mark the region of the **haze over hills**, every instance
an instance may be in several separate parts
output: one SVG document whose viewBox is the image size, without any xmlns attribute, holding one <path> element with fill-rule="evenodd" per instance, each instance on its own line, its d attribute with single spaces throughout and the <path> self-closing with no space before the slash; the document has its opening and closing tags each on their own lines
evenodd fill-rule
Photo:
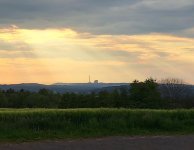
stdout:
<svg viewBox="0 0 194 150">
<path fill-rule="evenodd" d="M 102 91 L 100 90 L 105 90 L 110 91 L 116 88 L 120 88 L 124 86 L 129 86 L 129 83 L 56 83 L 49 85 L 40 84 L 36 83 L 23 83 L 19 84 L 8 84 L 0 85 L 0 89 L 3 90 L 13 89 L 17 91 L 23 89 L 27 91 L 33 92 L 37 92 L 41 89 L 48 89 L 54 91 L 54 92 L 63 93 L 71 92 L 76 93 L 90 93 L 94 91 L 95 92 Z"/>
<path fill-rule="evenodd" d="M 19 84 L 0 84 L 0 90 L 4 90 L 13 89 L 16 91 L 20 91 L 22 89 L 26 91 L 34 92 L 38 92 L 41 89 L 47 89 L 57 93 L 81 93 L 85 94 L 89 93 L 94 92 L 106 91 L 111 92 L 116 89 L 123 89 L 121 88 L 129 89 L 130 87 L 130 83 L 56 83 L 48 85 L 44 84 L 34 83 L 23 83 Z M 192 86 L 191 86 L 193 93 L 194 91 L 194 85 Z"/>
</svg>

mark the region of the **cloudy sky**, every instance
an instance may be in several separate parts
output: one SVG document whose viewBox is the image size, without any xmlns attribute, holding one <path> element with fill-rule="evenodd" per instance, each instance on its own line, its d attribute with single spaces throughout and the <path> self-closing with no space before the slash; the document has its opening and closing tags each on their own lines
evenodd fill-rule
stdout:
<svg viewBox="0 0 194 150">
<path fill-rule="evenodd" d="M 28 83 L 36 82 L 49 84 L 56 82 L 88 82 L 88 76 L 91 75 L 92 80 L 97 79 L 103 82 L 130 82 L 136 79 L 142 80 L 151 76 L 158 79 L 169 77 L 183 78 L 186 82 L 194 84 L 194 0 L 0 0 L 0 83 Z"/>
</svg>

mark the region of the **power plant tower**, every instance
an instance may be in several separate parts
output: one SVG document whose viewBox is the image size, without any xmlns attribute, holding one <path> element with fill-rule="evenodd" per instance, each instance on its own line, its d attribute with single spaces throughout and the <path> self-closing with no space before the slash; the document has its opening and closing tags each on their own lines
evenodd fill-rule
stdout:
<svg viewBox="0 0 194 150">
<path fill-rule="evenodd" d="M 89 74 L 89 82 L 87 83 L 91 83 L 91 79 Z"/>
</svg>

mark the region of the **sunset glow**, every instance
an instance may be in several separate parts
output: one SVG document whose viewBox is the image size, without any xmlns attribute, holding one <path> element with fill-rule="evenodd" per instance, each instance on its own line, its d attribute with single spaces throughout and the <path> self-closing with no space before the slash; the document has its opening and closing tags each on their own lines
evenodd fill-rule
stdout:
<svg viewBox="0 0 194 150">
<path fill-rule="evenodd" d="M 188 81 L 193 82 L 192 75 L 194 71 L 190 70 L 188 74 L 187 69 L 191 68 L 194 63 L 194 52 L 191 50 L 194 49 L 194 39 L 154 33 L 145 35 L 93 35 L 89 33 L 82 33 L 69 29 L 56 29 L 32 30 L 9 27 L 0 30 L 0 51 L 1 83 L 35 82 L 46 83 L 60 82 L 87 82 L 87 78 L 90 73 L 95 78 L 108 82 L 129 82 L 136 78 L 143 79 L 148 76 L 153 76 L 157 78 L 180 75 L 187 79 Z M 114 77 L 109 75 L 114 74 Z"/>
<path fill-rule="evenodd" d="M 194 63 L 194 24 L 193 17 L 188 15 L 183 15 L 192 10 L 190 7 L 194 7 L 192 1 L 179 2 L 170 0 L 169 4 L 176 2 L 177 6 L 170 9 L 168 5 L 159 0 L 156 2 L 143 0 L 138 2 L 134 1 L 121 1 L 120 3 L 108 1 L 104 4 L 101 2 L 94 2 L 95 6 L 90 2 L 79 5 L 77 3 L 65 1 L 63 2 L 59 1 L 53 2 L 43 0 L 39 7 L 34 11 L 37 2 L 28 3 L 22 2 L 21 6 L 15 3 L 13 9 L 17 10 L 15 14 L 7 14 L 0 23 L 0 83 L 12 83 L 35 82 L 48 84 L 58 82 L 88 82 L 88 75 L 91 75 L 92 79 L 97 79 L 103 82 L 130 82 L 136 79 L 144 80 L 146 78 L 151 76 L 158 79 L 168 77 L 176 77 L 184 79 L 187 82 L 194 84 L 194 71 L 193 67 Z M 23 7 L 32 8 L 32 12 L 19 9 L 19 7 Z M 5 2 L 0 7 L 4 5 L 9 6 L 10 2 Z M 0 14 L 6 14 L 1 9 Z M 178 15 L 174 12 L 183 12 Z"/>
</svg>

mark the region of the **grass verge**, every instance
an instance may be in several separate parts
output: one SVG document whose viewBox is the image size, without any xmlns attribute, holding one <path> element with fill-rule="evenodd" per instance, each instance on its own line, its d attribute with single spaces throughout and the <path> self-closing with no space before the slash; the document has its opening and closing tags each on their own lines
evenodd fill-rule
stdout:
<svg viewBox="0 0 194 150">
<path fill-rule="evenodd" d="M 60 109 L 0 109 L 0 142 L 9 141 L 23 141 L 38 140 L 53 139 L 76 138 L 82 138 L 95 137 L 110 136 L 143 135 L 157 135 L 180 134 L 190 134 L 194 133 L 194 110 L 144 110 L 138 109 L 134 110 L 128 109 L 68 109 L 64 110 Z"/>
</svg>

